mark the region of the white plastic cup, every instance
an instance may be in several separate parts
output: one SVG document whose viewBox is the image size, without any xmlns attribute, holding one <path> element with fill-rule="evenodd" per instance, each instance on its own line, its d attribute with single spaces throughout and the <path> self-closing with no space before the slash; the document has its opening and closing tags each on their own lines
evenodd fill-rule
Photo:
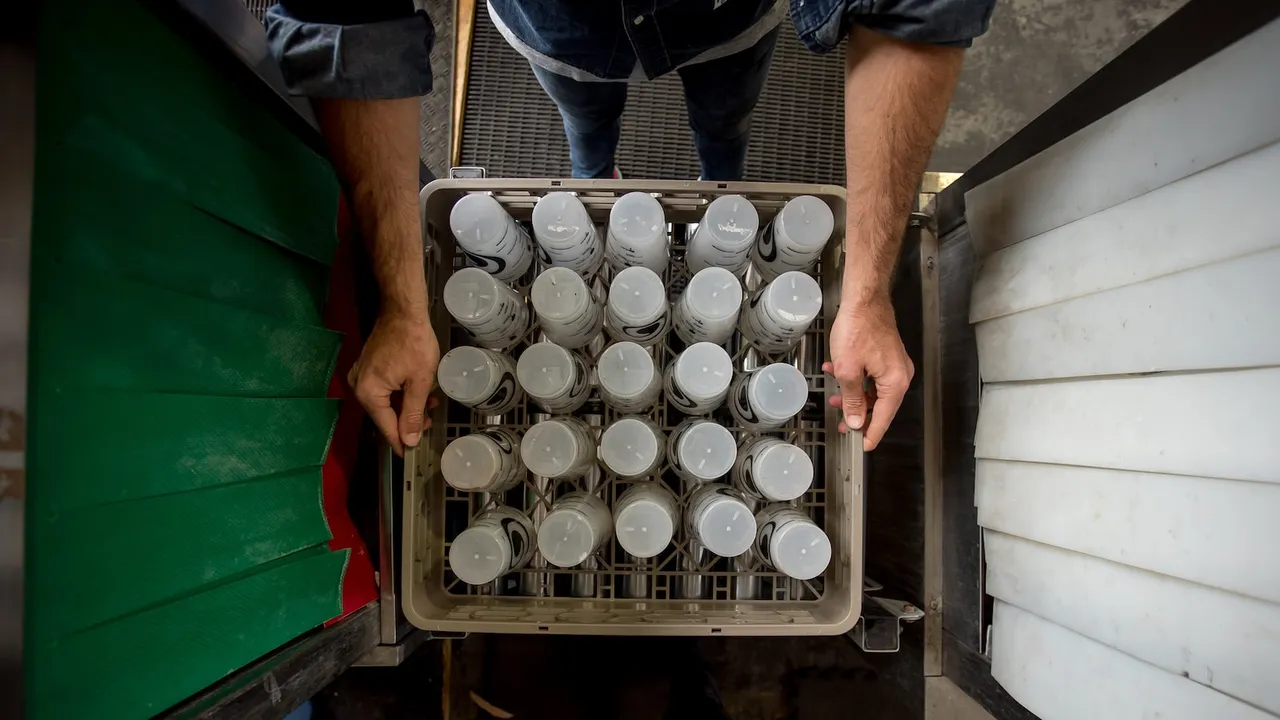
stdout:
<svg viewBox="0 0 1280 720">
<path fill-rule="evenodd" d="M 759 226 L 758 212 L 749 200 L 739 195 L 724 195 L 711 202 L 689 241 L 686 253 L 686 263 L 691 272 L 697 273 L 708 267 L 721 267 L 736 275 L 740 275 L 750 266 L 750 253 L 755 241 Z"/>
<path fill-rule="evenodd" d="M 634 485 L 616 501 L 614 516 L 614 531 L 619 543 L 626 552 L 636 558 L 651 558 L 657 556 L 670 545 L 679 516 L 678 503 L 673 494 L 657 482 L 645 482 Z"/>
<path fill-rule="evenodd" d="M 589 277 L 599 270 L 604 259 L 604 247 L 599 234 L 580 198 L 569 192 L 551 192 L 538 200 L 532 213 L 532 225 L 539 252 L 544 263 L 550 266 L 568 268 L 582 276 Z"/>
<path fill-rule="evenodd" d="M 577 272 L 565 267 L 552 267 L 540 273 L 533 284 L 530 296 L 542 332 L 552 341 L 568 349 L 582 348 L 601 333 L 603 322 L 603 309 L 593 296 L 587 284 Z"/>
<path fill-rule="evenodd" d="M 629 267 L 644 267 L 661 276 L 668 266 L 668 247 L 667 224 L 662 206 L 652 195 L 641 192 L 632 192 L 624 195 L 615 202 L 610 212 L 605 251 L 606 260 L 615 273 Z"/>
<path fill-rule="evenodd" d="M 466 195 L 456 202 L 450 213 L 450 227 L 459 247 L 472 264 L 504 282 L 511 282 L 525 276 L 534 258 L 533 244 L 528 234 L 505 210 L 498 201 L 488 194 L 477 193 Z"/>
<path fill-rule="evenodd" d="M 829 538 L 805 513 L 792 506 L 784 504 L 774 504 L 762 508 L 756 516 L 757 533 L 755 543 L 756 551 L 764 562 L 790 577 L 801 580 L 809 580 L 822 574 L 830 563 L 832 550 Z"/>
<path fill-rule="evenodd" d="M 587 559 L 612 537 L 613 522 L 606 503 L 597 496 L 584 492 L 572 492 L 557 500 L 538 530 L 538 549 L 549 564 L 564 568 L 577 566 Z"/>
<path fill-rule="evenodd" d="M 523 392 L 517 382 L 515 362 L 510 356 L 486 349 L 468 346 L 461 346 L 451 350 L 441 359 L 437 372 L 438 383 L 442 391 L 453 400 L 484 415 L 503 415 L 513 410 L 523 398 Z"/>
<path fill-rule="evenodd" d="M 739 450 L 733 472 L 734 485 L 749 497 L 774 502 L 791 501 L 803 495 L 812 485 L 814 470 L 810 457 L 801 448 L 774 437 L 760 437 L 745 445 Z"/>
<path fill-rule="evenodd" d="M 756 432 L 774 430 L 784 426 L 801 411 L 808 397 L 808 385 L 802 373 L 793 366 L 783 363 L 774 363 L 740 375 L 736 378 L 729 394 L 729 405 L 732 415 L 739 425 Z"/>
<path fill-rule="evenodd" d="M 458 438 L 449 443 L 441 458 L 441 471 L 446 483 L 458 490 L 466 492 L 504 492 L 519 484 L 525 476 L 525 468 L 520 456 L 521 438 L 518 433 L 504 428 L 487 428 Z"/>
<path fill-rule="evenodd" d="M 685 516 L 687 534 L 712 553 L 724 557 L 736 557 L 748 551 L 757 538 L 757 525 L 756 520 L 744 497 L 739 491 L 725 484 L 713 483 L 702 486 L 690 496 Z"/>
<path fill-rule="evenodd" d="M 670 326 L 669 307 L 664 286 L 660 277 L 650 269 L 642 267 L 625 268 L 615 275 L 610 285 L 606 307 L 606 328 L 613 338 L 620 341 L 629 341 L 650 347 L 661 341 Z"/>
<path fill-rule="evenodd" d="M 779 354 L 789 350 L 797 344 L 815 319 L 820 315 L 822 307 L 822 292 L 816 280 L 810 275 L 796 271 L 790 271 L 782 274 L 758 290 L 743 312 L 740 325 L 743 336 L 749 340 L 762 352 L 769 354 Z"/>
<path fill-rule="evenodd" d="M 601 399 L 608 405 L 621 413 L 642 413 L 652 408 L 658 402 L 662 388 L 662 377 L 647 349 L 633 342 L 617 342 L 605 349 L 597 363 L 597 378 Z"/>
<path fill-rule="evenodd" d="M 816 266 L 834 229 L 834 217 L 829 205 L 814 196 L 802 195 L 791 199 L 776 216 L 759 234 L 753 246 L 752 257 L 756 268 L 765 280 L 771 280 L 788 271 L 808 272 Z"/>
<path fill-rule="evenodd" d="M 529 328 L 530 316 L 527 304 L 518 293 L 486 272 L 476 268 L 463 268 L 454 272 L 445 284 L 443 295 L 446 308 L 459 324 L 470 333 L 478 345 L 495 350 L 505 350 L 518 342 Z"/>
<path fill-rule="evenodd" d="M 635 479 L 652 474 L 660 468 L 666 455 L 666 437 L 659 427 L 650 419 L 639 416 L 629 416 L 618 419 L 607 427 L 602 434 L 599 447 L 599 458 L 608 470 L 623 479 Z"/>
<path fill-rule="evenodd" d="M 692 345 L 676 357 L 667 368 L 664 383 L 667 400 L 682 413 L 689 415 L 700 415 L 710 413 L 721 405 L 727 396 L 733 377 L 732 361 L 723 347 L 709 342 L 703 342 Z"/>
<path fill-rule="evenodd" d="M 580 419 L 572 417 L 557 417 L 537 423 L 526 432 L 520 444 L 520 456 L 525 466 L 534 475 L 556 479 L 569 479 L 581 477 L 594 467 L 595 453 L 595 436 L 589 426 Z"/>
<path fill-rule="evenodd" d="M 712 482 L 728 474 L 732 468 L 736 458 L 736 443 L 730 431 L 718 423 L 704 418 L 688 418 L 674 429 L 668 439 L 667 455 L 673 470 L 683 479 L 697 483 Z"/>
<path fill-rule="evenodd" d="M 742 286 L 738 278 L 729 271 L 718 267 L 703 269 L 695 274 L 675 303 L 672 314 L 675 332 L 687 344 L 706 342 L 722 345 L 730 340 L 738 322 L 743 296 Z"/>
<path fill-rule="evenodd" d="M 533 400 L 550 414 L 567 414 L 576 411 L 587 401 L 590 393 L 589 376 L 585 365 L 578 355 L 550 342 L 539 342 L 525 349 L 516 363 L 516 374 L 520 385 Z"/>
<path fill-rule="evenodd" d="M 449 563 L 454 574 L 464 582 L 473 585 L 488 584 L 509 572 L 524 567 L 531 559 L 535 551 L 533 526 L 527 516 L 509 507 L 499 506 L 484 512 L 450 544 Z"/>
</svg>

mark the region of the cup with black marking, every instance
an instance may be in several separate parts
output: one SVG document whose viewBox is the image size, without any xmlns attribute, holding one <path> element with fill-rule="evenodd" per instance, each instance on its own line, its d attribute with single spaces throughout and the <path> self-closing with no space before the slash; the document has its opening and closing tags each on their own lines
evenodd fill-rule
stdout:
<svg viewBox="0 0 1280 720">
<path fill-rule="evenodd" d="M 535 550 L 533 525 L 526 515 L 510 507 L 498 506 L 484 512 L 452 541 L 449 551 L 449 565 L 454 574 L 464 582 L 473 585 L 485 585 L 512 571 L 522 568 L 531 560 Z"/>
<path fill-rule="evenodd" d="M 608 426 L 602 434 L 599 447 L 599 458 L 606 468 L 621 479 L 635 479 L 652 474 L 660 468 L 666 456 L 666 436 L 656 424 L 648 418 L 640 416 L 628 416 L 619 419 Z"/>
<path fill-rule="evenodd" d="M 540 273 L 533 284 L 530 295 L 535 314 L 542 332 L 552 341 L 568 349 L 576 349 L 584 347 L 601 332 L 604 314 L 602 306 L 592 294 L 587 284 L 579 274 L 569 268 L 553 267 Z"/>
<path fill-rule="evenodd" d="M 750 266 L 750 253 L 759 228 L 758 212 L 751 202 L 741 195 L 724 195 L 711 202 L 688 243 L 686 254 L 686 263 L 691 272 L 696 273 L 708 267 L 719 267 L 739 276 Z"/>
<path fill-rule="evenodd" d="M 601 399 L 620 413 L 639 413 L 648 411 L 657 403 L 662 391 L 662 377 L 647 349 L 633 342 L 617 342 L 605 349 L 597 363 L 597 378 Z"/>
<path fill-rule="evenodd" d="M 612 517 L 605 502 L 595 495 L 580 491 L 567 494 L 557 500 L 538 530 L 538 548 L 547 562 L 555 566 L 565 568 L 577 566 L 593 554 L 612 537 Z"/>
<path fill-rule="evenodd" d="M 517 361 L 516 371 L 519 384 L 529 396 L 533 400 L 550 414 L 567 414 L 576 411 L 587 401 L 590 393 L 589 377 L 585 364 L 578 355 L 550 342 L 539 342 L 525 349 Z"/>
<path fill-rule="evenodd" d="M 510 356 L 486 349 L 468 346 L 461 346 L 451 350 L 441 359 L 437 373 L 438 382 L 441 389 L 448 397 L 484 415 L 502 415 L 514 409 L 523 398 L 523 392 L 517 383 L 516 363 Z"/>
<path fill-rule="evenodd" d="M 640 192 L 632 192 L 624 195 L 615 202 L 610 212 L 605 250 L 606 260 L 615 272 L 631 267 L 644 267 L 661 276 L 668 266 L 668 249 L 667 224 L 662 206 L 651 194 Z"/>
<path fill-rule="evenodd" d="M 670 545 L 679 516 L 678 503 L 673 494 L 659 482 L 642 482 L 634 485 L 616 501 L 614 515 L 614 531 L 622 548 L 635 558 L 651 558 L 657 556 Z"/>
<path fill-rule="evenodd" d="M 739 449 L 732 476 L 734 485 L 749 497 L 774 502 L 793 500 L 803 495 L 812 485 L 814 470 L 810 457 L 801 448 L 775 437 L 760 437 L 744 445 Z"/>
<path fill-rule="evenodd" d="M 812 270 L 818 262 L 834 228 L 834 216 L 829 206 L 818 198 L 807 194 L 791 199 L 775 217 L 758 235 L 752 251 L 752 258 L 757 269 L 765 280 L 771 280 L 788 271 L 808 272 Z"/>
<path fill-rule="evenodd" d="M 594 467 L 596 442 L 594 433 L 584 421 L 574 417 L 556 417 L 535 424 L 526 432 L 520 446 L 520 457 L 529 471 L 538 476 L 557 479 L 582 477 Z"/>
<path fill-rule="evenodd" d="M 735 461 L 736 453 L 736 443 L 730 431 L 718 423 L 704 418 L 688 418 L 674 429 L 668 439 L 667 455 L 673 470 L 686 481 L 704 483 L 715 481 L 729 473 Z"/>
<path fill-rule="evenodd" d="M 761 351 L 767 354 L 778 354 L 788 351 L 798 343 L 822 310 L 822 292 L 816 280 L 810 275 L 795 270 L 784 273 L 758 290 L 743 311 L 740 324 L 743 336 L 749 340 Z"/>
<path fill-rule="evenodd" d="M 631 267 L 618 272 L 614 277 L 610 285 L 606 307 L 606 329 L 615 340 L 635 342 L 648 347 L 661 341 L 669 328 L 669 306 L 664 286 L 659 276 L 645 267 Z"/>
<path fill-rule="evenodd" d="M 757 522 L 741 492 L 725 484 L 711 483 L 698 488 L 689 498 L 685 514 L 686 531 L 691 539 L 695 540 L 712 553 L 724 557 L 736 557 L 748 551 L 757 537 Z"/>
<path fill-rule="evenodd" d="M 464 196 L 455 203 L 450 214 L 450 226 L 459 248 L 466 256 L 470 263 L 504 282 L 511 282 L 525 276 L 534 259 L 533 244 L 527 232 L 510 216 L 496 199 L 487 194 L 473 193 Z"/>
<path fill-rule="evenodd" d="M 518 485 L 525 477 L 525 468 L 519 453 L 521 438 L 518 433 L 504 428 L 490 427 L 458 438 L 449 443 L 441 457 L 441 472 L 446 483 L 458 490 L 466 492 L 481 492 L 500 493 Z"/>
<path fill-rule="evenodd" d="M 590 277 L 600 268 L 604 258 L 604 247 L 600 236 L 585 207 L 577 196 L 568 192 L 551 192 L 538 200 L 532 213 L 532 227 L 539 252 L 544 263 L 551 266 L 571 269 L 583 277 Z"/>
<path fill-rule="evenodd" d="M 754 545 L 757 552 L 764 562 L 790 577 L 800 580 L 809 580 L 822 574 L 830 563 L 832 550 L 829 538 L 804 512 L 788 504 L 771 504 L 760 510 L 755 519 L 758 528 Z"/>
<path fill-rule="evenodd" d="M 737 423 L 749 430 L 759 432 L 778 429 L 784 426 L 803 409 L 808 397 L 808 385 L 802 373 L 793 366 L 783 363 L 774 363 L 740 375 L 735 380 L 729 394 L 729 404 L 731 412 Z"/>
<path fill-rule="evenodd" d="M 454 272 L 446 282 L 443 294 L 446 309 L 480 346 L 497 350 L 505 350 L 516 344 L 524 335 L 530 326 L 530 312 L 527 304 L 521 295 L 483 270 L 475 268 L 463 268 Z"/>
<path fill-rule="evenodd" d="M 709 342 L 720 345 L 729 341 L 737 324 L 742 303 L 743 293 L 741 281 L 729 271 L 718 267 L 702 269 L 694 275 L 674 305 L 672 313 L 673 327 L 678 336 L 687 344 Z"/>
<path fill-rule="evenodd" d="M 733 377 L 732 362 L 726 350 L 721 346 L 707 342 L 692 344 L 674 359 L 666 370 L 664 381 L 665 394 L 669 403 L 685 415 L 703 415 L 711 412 L 720 406 L 727 396 Z"/>
</svg>

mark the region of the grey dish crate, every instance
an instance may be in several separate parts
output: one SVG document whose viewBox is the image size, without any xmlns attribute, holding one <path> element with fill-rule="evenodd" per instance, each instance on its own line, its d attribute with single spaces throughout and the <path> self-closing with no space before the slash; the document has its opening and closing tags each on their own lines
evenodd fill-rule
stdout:
<svg viewBox="0 0 1280 720">
<path fill-rule="evenodd" d="M 403 611 L 412 624 L 428 631 L 621 635 L 830 635 L 848 632 L 859 619 L 863 584 L 864 493 L 862 435 L 838 433 L 840 411 L 826 404 L 838 386 L 819 369 L 827 354 L 827 337 L 839 300 L 844 238 L 845 190 L 825 185 L 614 180 L 534 180 L 478 179 L 435 181 L 420 194 L 429 293 L 437 299 L 451 272 L 466 265 L 449 229 L 449 211 L 463 194 L 490 193 L 518 221 L 526 224 L 539 197 L 554 190 L 575 192 L 602 229 L 615 200 L 630 191 L 648 192 L 662 203 L 671 231 L 671 263 L 664 280 L 673 299 L 689 279 L 683 262 L 684 242 L 710 202 L 720 195 L 740 194 L 758 208 L 762 229 L 790 198 L 808 193 L 829 204 L 838 222 L 816 274 L 824 293 L 823 313 L 796 349 L 781 355 L 764 355 L 737 334 L 727 347 L 738 371 L 777 361 L 795 364 L 809 381 L 810 399 L 802 413 L 775 434 L 803 448 L 815 462 L 814 486 L 796 502 L 829 536 L 834 554 L 825 574 L 808 581 L 794 580 L 763 565 L 751 552 L 733 560 L 710 555 L 693 545 L 679 526 L 672 545 L 657 557 L 640 561 L 626 555 L 614 539 L 579 567 L 563 569 L 548 565 L 537 554 L 529 566 L 482 587 L 462 583 L 448 567 L 448 544 L 475 517 L 496 502 L 527 512 L 537 526 L 557 496 L 576 490 L 595 491 L 611 508 L 633 482 L 661 481 L 684 503 L 691 491 L 665 465 L 650 478 L 625 482 L 600 467 L 581 479 L 556 481 L 528 475 L 521 485 L 498 496 L 457 491 L 445 483 L 439 470 L 440 455 L 450 441 L 483 426 L 502 426 L 522 432 L 547 416 L 528 400 L 503 417 L 484 417 L 451 401 L 435 408 L 432 428 L 404 462 Z M 437 301 L 429 310 L 443 352 L 469 339 Z M 593 389 L 592 399 L 574 415 L 602 429 L 619 415 L 602 403 Z M 685 417 L 662 399 L 648 416 L 668 433 Z M 664 368 L 679 350 L 680 342 L 673 333 L 654 349 L 657 367 Z M 740 442 L 748 436 L 723 406 L 711 416 L 729 428 Z M 603 300 L 609 276 L 607 265 L 592 286 Z M 609 341 L 602 338 L 584 350 L 593 362 Z M 516 356 L 538 337 L 536 327 L 510 352 Z M 515 287 L 525 295 L 539 267 Z M 752 272 L 745 283 L 748 294 L 760 284 Z"/>
</svg>

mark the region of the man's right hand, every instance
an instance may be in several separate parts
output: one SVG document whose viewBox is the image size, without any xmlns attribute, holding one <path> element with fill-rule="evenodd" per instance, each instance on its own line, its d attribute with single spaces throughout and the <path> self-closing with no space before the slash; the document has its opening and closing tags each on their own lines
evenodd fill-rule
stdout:
<svg viewBox="0 0 1280 720">
<path fill-rule="evenodd" d="M 426 411 L 436 405 L 435 398 L 429 399 L 440 358 L 439 344 L 427 317 L 397 312 L 386 312 L 379 317 L 357 361 L 348 373 L 348 380 L 358 399 L 393 449 L 402 456 L 405 447 L 416 447 L 423 431 L 431 426 Z M 402 392 L 398 417 L 392 402 L 392 395 L 397 392 Z"/>
</svg>

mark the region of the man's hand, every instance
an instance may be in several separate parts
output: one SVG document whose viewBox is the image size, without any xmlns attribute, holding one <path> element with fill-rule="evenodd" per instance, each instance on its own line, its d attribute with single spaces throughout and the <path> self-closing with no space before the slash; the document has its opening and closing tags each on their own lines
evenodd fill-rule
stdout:
<svg viewBox="0 0 1280 720">
<path fill-rule="evenodd" d="M 830 347 L 832 361 L 824 364 L 823 370 L 834 376 L 840 386 L 840 393 L 829 400 L 833 406 L 842 408 L 844 420 L 839 426 L 842 433 L 867 427 L 864 436 L 864 451 L 873 450 L 881 440 L 900 406 L 914 374 L 914 366 L 906 352 L 897 330 L 892 305 L 887 295 L 877 294 L 869 299 L 841 304 L 831 330 Z M 869 391 L 864 391 L 864 380 L 868 376 L 874 381 Z M 869 426 L 866 421 L 869 412 L 871 416 Z"/>
<path fill-rule="evenodd" d="M 435 398 L 429 398 L 440 359 L 440 349 L 434 332 L 427 317 L 389 311 L 380 316 L 362 351 L 361 355 L 348 374 L 348 380 L 358 399 L 393 449 L 402 456 L 405 447 L 415 447 L 420 440 L 422 432 L 431 426 L 425 411 L 436 405 Z M 399 418 L 393 406 L 392 394 L 401 391 Z"/>
</svg>

